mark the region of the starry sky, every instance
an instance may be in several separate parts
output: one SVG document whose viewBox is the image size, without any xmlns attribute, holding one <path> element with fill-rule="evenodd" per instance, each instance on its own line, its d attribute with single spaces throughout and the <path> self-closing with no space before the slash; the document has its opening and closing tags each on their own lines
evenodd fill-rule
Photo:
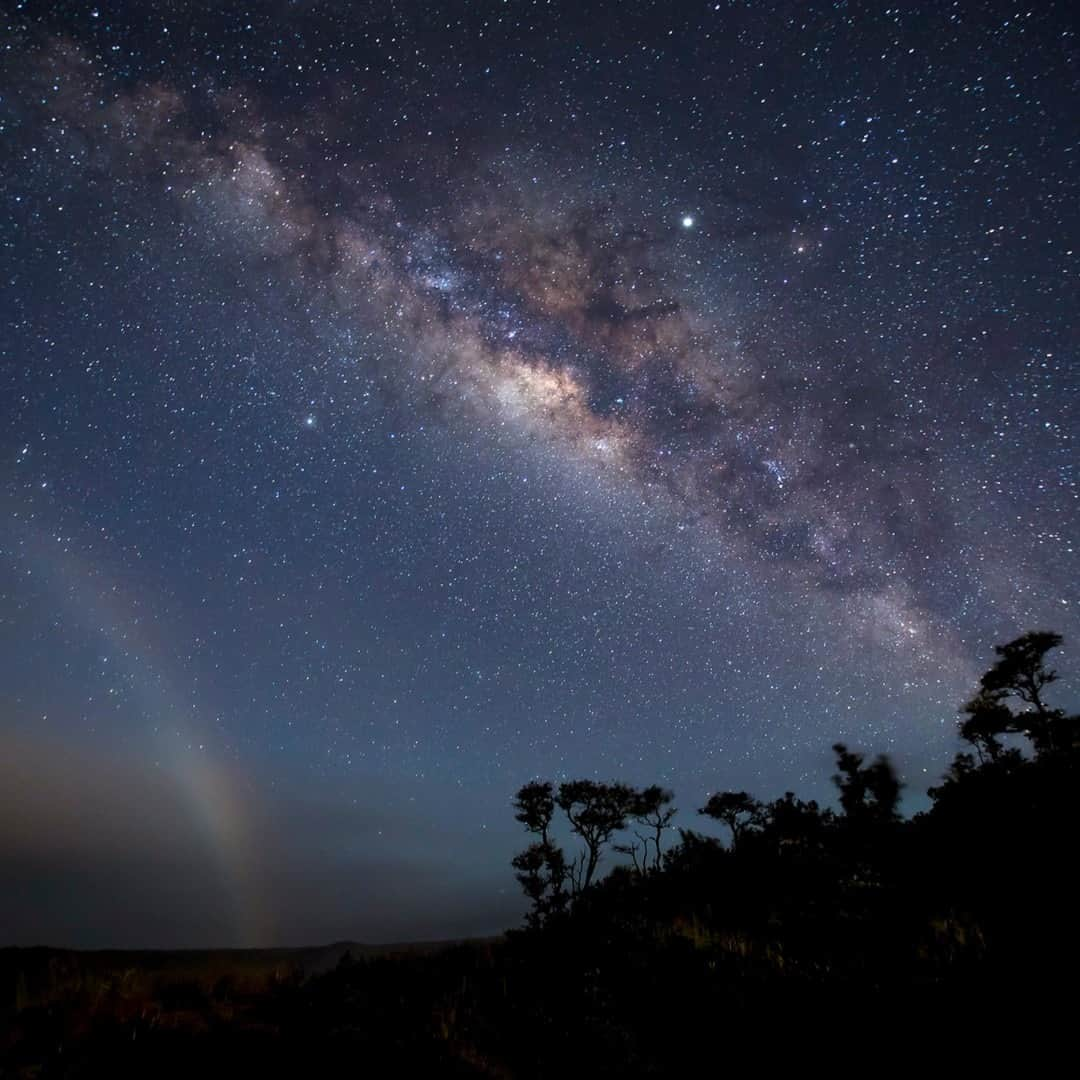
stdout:
<svg viewBox="0 0 1080 1080">
<path fill-rule="evenodd" d="M 894 756 L 915 810 L 956 750 L 955 713 L 999 643 L 1037 626 L 1077 639 L 1078 227 L 1077 31 L 1066 3 L 641 3 L 471 2 L 61 3 L 4 2 L 0 89 L 0 870 L 2 943 L 101 946 L 242 945 L 439 938 L 498 932 L 523 911 L 508 859 L 523 843 L 508 803 L 522 782 L 582 776 L 672 786 L 687 827 L 711 790 L 829 798 L 832 741 Z"/>
</svg>

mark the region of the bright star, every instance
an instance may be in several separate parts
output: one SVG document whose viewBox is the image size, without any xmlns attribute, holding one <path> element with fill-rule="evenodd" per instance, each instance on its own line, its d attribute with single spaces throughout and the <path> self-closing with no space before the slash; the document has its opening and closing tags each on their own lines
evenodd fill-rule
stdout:
<svg viewBox="0 0 1080 1080">
<path fill-rule="evenodd" d="M 682 218 L 681 223 L 684 228 L 688 229 L 693 227 L 695 220 L 691 215 L 687 215 Z"/>
</svg>

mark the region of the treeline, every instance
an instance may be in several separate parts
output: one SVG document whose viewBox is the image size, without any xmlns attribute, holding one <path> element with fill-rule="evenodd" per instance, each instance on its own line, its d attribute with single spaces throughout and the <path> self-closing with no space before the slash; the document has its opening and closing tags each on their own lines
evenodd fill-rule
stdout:
<svg viewBox="0 0 1080 1080">
<path fill-rule="evenodd" d="M 1080 954 L 1076 861 L 1080 783 L 1080 720 L 1051 701 L 1058 676 L 1047 661 L 1062 640 L 1056 633 L 1031 632 L 996 648 L 996 658 L 960 711 L 957 730 L 965 745 L 930 795 L 930 809 L 906 819 L 900 814 L 901 781 L 887 756 L 868 757 L 835 744 L 835 809 L 787 794 L 766 802 L 744 791 L 719 791 L 704 800 L 697 813 L 723 826 L 723 839 L 673 827 L 674 797 L 664 788 L 584 781 L 527 783 L 517 794 L 513 810 L 532 840 L 513 865 L 530 904 L 526 927 L 512 937 L 508 954 L 522 957 L 530 976 L 525 994 L 555 1040 L 569 1036 L 591 1071 L 604 1073 L 611 1059 L 597 1048 L 615 1039 L 613 1075 L 685 1075 L 708 1053 L 719 1023 L 727 1049 L 751 1052 L 777 1031 L 815 1041 L 842 1024 L 847 1039 L 901 1024 L 920 1040 L 978 1034 L 1003 1008 L 1013 1023 L 1027 1019 L 1043 1033 L 1069 1030 L 1075 994 L 1060 987 L 1075 980 Z M 531 1075 L 558 1075 L 553 1059 Z"/>
<path fill-rule="evenodd" d="M 982 677 L 976 693 L 960 708 L 959 735 L 971 748 L 957 754 L 941 785 L 928 789 L 933 809 L 905 823 L 898 812 L 902 785 L 888 756 L 880 755 L 870 762 L 841 742 L 834 745 L 838 811 L 796 798 L 792 792 L 766 803 L 743 791 L 723 791 L 710 795 L 698 813 L 725 826 L 728 844 L 690 830 L 679 830 L 679 841 L 665 852 L 664 840 L 676 813 L 673 793 L 656 784 L 642 789 L 624 783 L 574 779 L 557 785 L 537 780 L 522 786 L 514 800 L 515 817 L 535 839 L 512 860 L 517 878 L 530 904 L 526 922 L 533 930 L 571 912 L 591 888 L 603 882 L 597 873 L 607 853 L 624 857 L 608 877 L 655 877 L 714 856 L 782 857 L 830 854 L 858 859 L 857 873 L 865 874 L 893 852 L 902 829 L 925 836 L 929 830 L 949 827 L 992 794 L 1008 803 L 1008 791 L 1024 788 L 1024 778 L 1043 777 L 1073 763 L 1080 743 L 1080 718 L 1048 703 L 1045 690 L 1058 679 L 1046 656 L 1063 641 L 1055 632 L 1033 631 L 995 649 L 998 659 Z M 579 845 L 570 855 L 554 838 L 559 812 L 564 826 Z"/>
</svg>

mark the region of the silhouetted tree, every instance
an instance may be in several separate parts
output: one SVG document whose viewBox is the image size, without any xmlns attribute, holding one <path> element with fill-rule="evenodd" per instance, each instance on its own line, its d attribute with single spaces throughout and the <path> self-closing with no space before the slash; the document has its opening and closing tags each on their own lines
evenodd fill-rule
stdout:
<svg viewBox="0 0 1080 1080">
<path fill-rule="evenodd" d="M 588 780 L 578 780 L 561 783 L 555 801 L 565 813 L 573 831 L 586 845 L 580 856 L 569 863 L 568 870 L 573 892 L 577 894 L 588 888 L 593 879 L 605 845 L 610 842 L 615 834 L 626 827 L 627 819 L 633 811 L 636 793 L 632 787 L 621 783 L 604 783 Z"/>
<path fill-rule="evenodd" d="M 551 915 L 563 910 L 567 902 L 566 888 L 568 869 L 564 852 L 551 840 L 550 831 L 556 805 L 551 782 L 532 781 L 520 788 L 514 799 L 515 819 L 523 824 L 529 832 L 541 838 L 511 860 L 517 879 L 532 904 L 532 909 L 528 917 L 531 924 L 540 925 Z"/>
<path fill-rule="evenodd" d="M 1013 716 L 1008 707 L 1002 703 L 1000 695 L 982 690 L 961 707 L 961 713 L 967 718 L 960 721 L 960 736 L 975 748 L 980 762 L 997 760 L 1003 749 L 1000 737 L 1016 730 Z"/>
<path fill-rule="evenodd" d="M 698 812 L 721 822 L 731 831 L 732 850 L 737 850 L 742 837 L 748 829 L 761 826 L 764 821 L 764 808 L 760 802 L 744 791 L 728 791 L 714 794 Z"/>
<path fill-rule="evenodd" d="M 1062 710 L 1050 707 L 1043 699 L 1044 689 L 1059 678 L 1056 671 L 1046 667 L 1046 654 L 1063 642 L 1060 634 L 1046 631 L 1030 631 L 1009 643 L 994 647 L 999 659 L 980 679 L 980 692 L 963 708 L 970 720 L 961 725 L 961 734 L 970 741 L 980 737 L 990 757 L 996 756 L 984 733 L 988 728 L 992 734 L 1019 732 L 1029 737 L 1037 755 L 1071 746 L 1075 732 L 1075 718 L 1067 718 Z M 1008 707 L 1009 698 L 1018 699 L 1026 708 L 1016 714 Z"/>
<path fill-rule="evenodd" d="M 550 782 L 533 781 L 520 788 L 514 799 L 515 816 L 538 840 L 514 857 L 512 862 L 518 880 L 532 905 L 529 922 L 539 926 L 551 915 L 562 910 L 592 884 L 605 847 L 632 817 L 651 828 L 654 834 L 648 838 L 658 853 L 661 833 L 669 824 L 675 810 L 669 808 L 672 795 L 657 786 L 639 792 L 627 784 L 578 780 L 561 783 L 557 793 Z M 584 849 L 570 859 L 552 839 L 551 832 L 556 806 L 563 811 L 572 831 L 584 844 Z M 642 865 L 658 865 L 658 855 L 650 856 L 646 845 Z"/>
<path fill-rule="evenodd" d="M 1058 679 L 1057 672 L 1045 667 L 1045 654 L 1062 643 L 1062 636 L 1054 632 L 1031 631 L 1006 644 L 994 648 L 1000 658 L 980 680 L 983 690 L 991 694 L 1015 695 L 1035 710 L 1038 715 L 1047 716 L 1050 711 L 1042 700 L 1042 692 L 1045 687 Z"/>
<path fill-rule="evenodd" d="M 828 829 L 834 821 L 832 812 L 821 808 L 815 800 L 806 801 L 796 798 L 793 792 L 787 791 L 785 795 L 763 806 L 761 812 L 762 830 L 766 837 L 775 843 L 778 849 L 809 849 L 818 848 L 824 843 Z"/>
<path fill-rule="evenodd" d="M 567 876 L 565 857 L 561 849 L 550 843 L 536 842 L 512 858 L 512 865 L 516 872 L 516 878 L 533 907 L 527 916 L 530 925 L 540 926 L 551 916 L 563 910 L 567 902 L 565 883 Z"/>
<path fill-rule="evenodd" d="M 639 842 L 642 855 L 638 860 L 639 843 L 614 845 L 614 850 L 631 857 L 638 872 L 658 871 L 662 864 L 662 834 L 670 825 L 677 811 L 673 804 L 673 793 L 657 785 L 651 785 L 635 793 L 630 801 L 629 816 L 644 831 L 634 830 L 634 834 Z"/>
<path fill-rule="evenodd" d="M 850 823 L 880 824 L 891 823 L 898 819 L 898 807 L 901 784 L 888 758 L 881 754 L 868 766 L 863 765 L 863 755 L 848 750 L 845 744 L 837 743 L 832 746 L 837 758 L 838 773 L 832 777 L 839 790 L 841 807 Z"/>
<path fill-rule="evenodd" d="M 549 843 L 549 833 L 555 809 L 553 786 L 550 782 L 532 781 L 520 788 L 514 798 L 515 820 L 523 824 L 528 831 L 541 837 L 541 842 L 545 844 Z"/>
</svg>

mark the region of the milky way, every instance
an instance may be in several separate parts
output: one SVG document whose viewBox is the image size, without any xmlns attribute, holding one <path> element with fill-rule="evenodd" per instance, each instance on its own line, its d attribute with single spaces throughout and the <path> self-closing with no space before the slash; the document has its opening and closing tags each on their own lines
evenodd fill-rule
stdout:
<svg viewBox="0 0 1080 1080">
<path fill-rule="evenodd" d="M 510 791 L 534 774 L 615 776 L 672 784 L 688 810 L 718 786 L 827 795 L 826 747 L 837 738 L 897 755 L 914 804 L 952 750 L 955 709 L 994 643 L 1034 626 L 1076 631 L 1076 150 L 1074 37 L 1063 7 L 890 9 L 747 5 L 572 11 L 499 3 L 461 12 L 337 4 L 137 8 L 105 4 L 66 14 L 14 6 L 2 79 L 4 152 L 3 590 L 15 769 L 44 770 L 67 791 L 74 769 L 57 744 L 123 757 L 130 775 L 84 796 L 112 821 L 117 790 L 144 800 L 147 770 L 157 770 L 207 818 L 206 834 L 173 841 L 203 854 L 234 914 L 166 922 L 159 934 L 182 942 L 477 932 L 512 919 Z M 13 908 L 17 932 L 113 942 L 124 929 L 75 930 L 67 912 L 42 923 Z M 284 882 L 302 866 L 343 898 L 313 904 Z M 454 882 L 446 912 L 392 900 Z M 35 872 L 11 837 L 14 865 L 43 897 L 59 871 Z M 33 810 L 43 835 L 71 832 L 69 819 Z M 222 908 L 212 888 L 192 909 Z"/>
</svg>

